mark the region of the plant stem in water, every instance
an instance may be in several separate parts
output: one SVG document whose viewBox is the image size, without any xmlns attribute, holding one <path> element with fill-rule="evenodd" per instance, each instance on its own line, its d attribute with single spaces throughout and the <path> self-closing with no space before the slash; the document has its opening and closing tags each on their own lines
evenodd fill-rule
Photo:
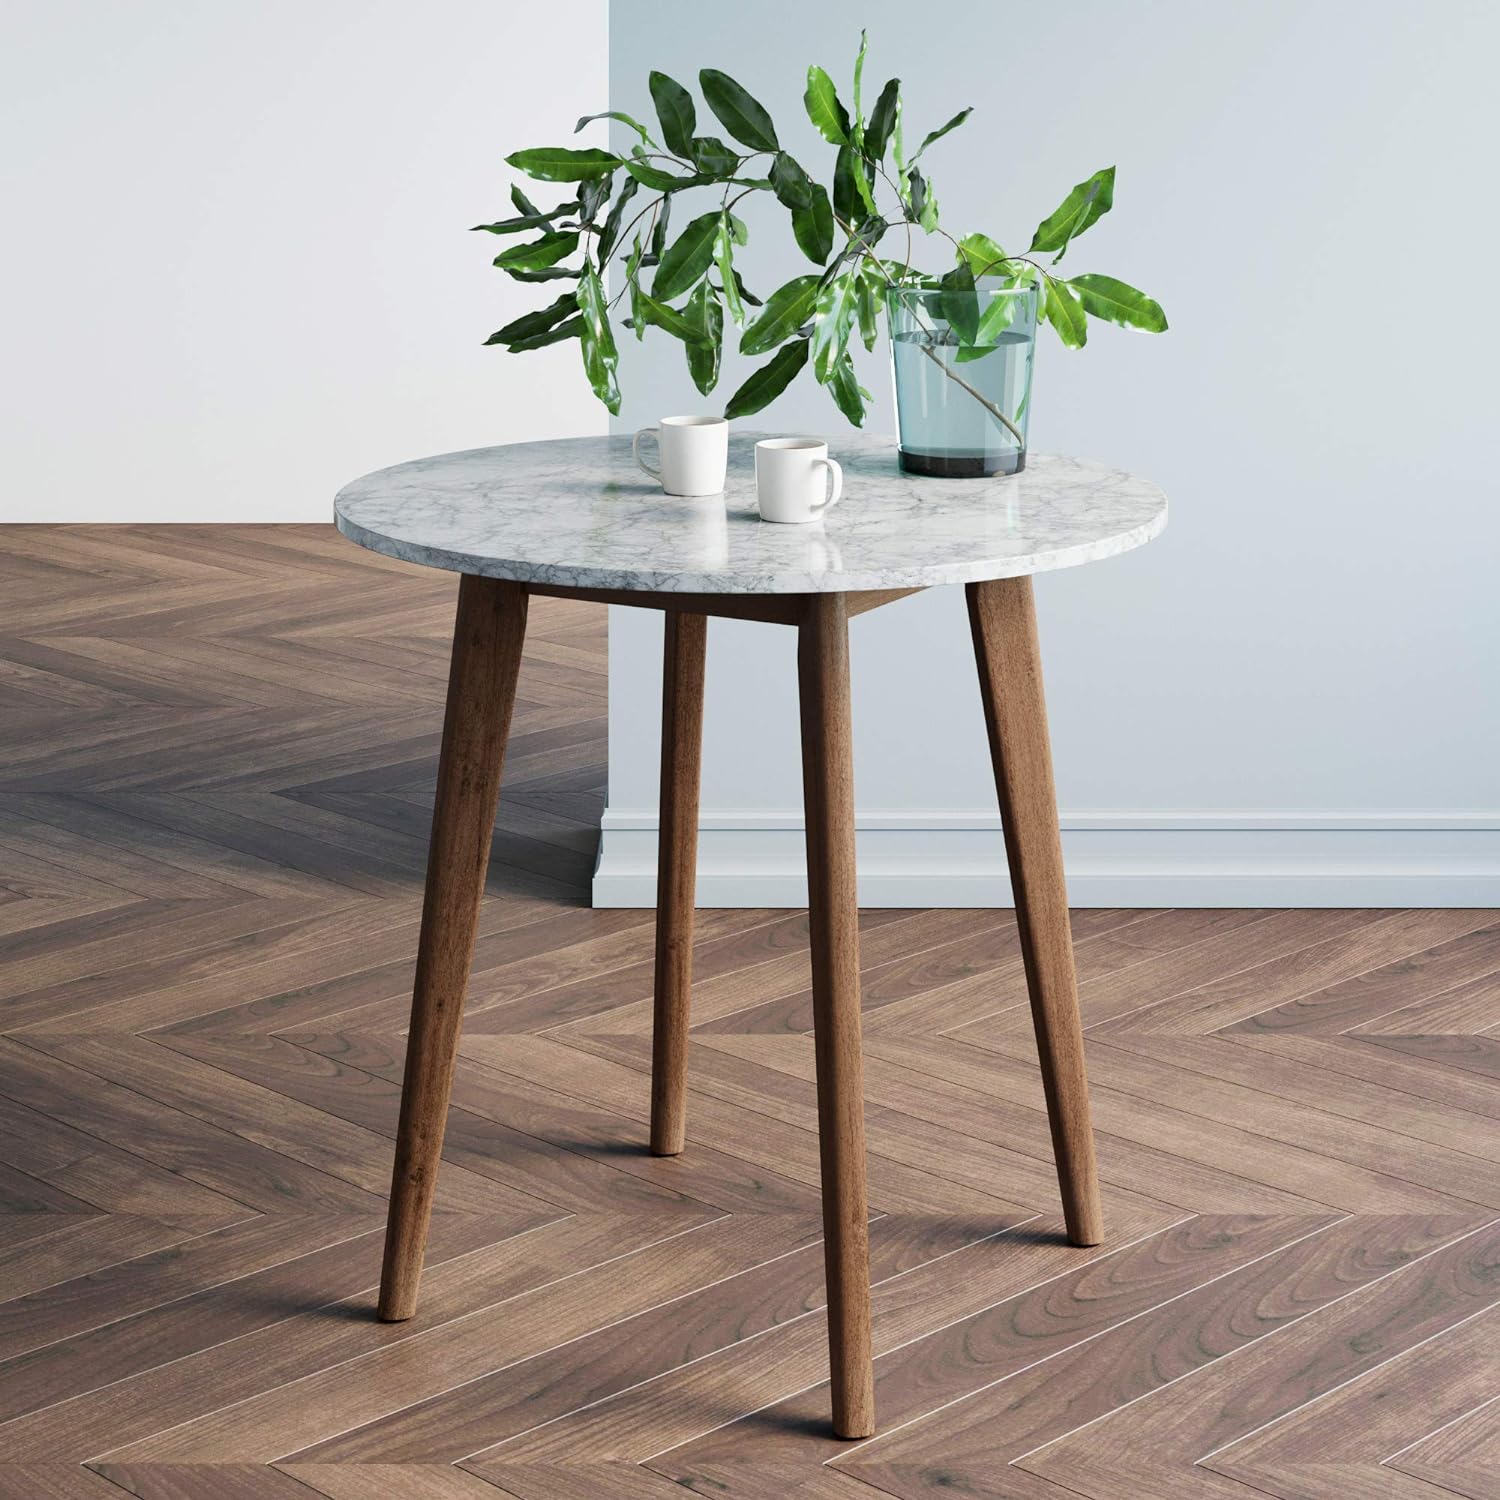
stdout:
<svg viewBox="0 0 1500 1500">
<path fill-rule="evenodd" d="M 1021 431 L 999 406 L 991 402 L 978 390 L 955 372 L 930 345 L 923 343 L 921 347 L 924 353 L 937 364 L 944 374 L 969 394 L 1012 434 L 1019 446 L 1024 450 L 1025 438 Z"/>
</svg>

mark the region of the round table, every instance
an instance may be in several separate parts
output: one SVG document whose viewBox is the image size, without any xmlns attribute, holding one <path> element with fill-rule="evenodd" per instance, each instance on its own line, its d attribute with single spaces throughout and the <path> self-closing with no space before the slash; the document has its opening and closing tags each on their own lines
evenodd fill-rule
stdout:
<svg viewBox="0 0 1500 1500">
<path fill-rule="evenodd" d="M 732 433 L 725 494 L 693 500 L 667 496 L 633 464 L 628 437 L 596 437 L 510 445 L 419 459 L 356 479 L 336 497 L 336 525 L 355 542 L 389 556 L 461 574 L 379 1304 L 380 1317 L 400 1321 L 415 1309 L 530 596 L 555 595 L 665 611 L 661 796 L 650 1144 L 657 1155 L 683 1150 L 702 714 L 708 616 L 754 619 L 797 628 L 818 1100 L 834 1432 L 852 1439 L 875 1431 L 871 1354 L 848 644 L 848 619 L 930 585 L 964 584 L 1068 1235 L 1074 1245 L 1097 1245 L 1103 1234 L 1030 575 L 1113 556 L 1146 543 L 1165 527 L 1166 499 L 1151 483 L 1089 462 L 1037 454 L 1017 476 L 947 480 L 901 473 L 893 439 L 847 433 L 830 446 L 846 471 L 843 502 L 810 526 L 762 523 L 755 506 L 752 433 Z"/>
</svg>

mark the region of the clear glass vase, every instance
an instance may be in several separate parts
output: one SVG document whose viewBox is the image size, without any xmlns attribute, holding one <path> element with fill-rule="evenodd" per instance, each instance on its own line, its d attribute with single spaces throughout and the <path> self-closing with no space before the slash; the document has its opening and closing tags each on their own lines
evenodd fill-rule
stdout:
<svg viewBox="0 0 1500 1500">
<path fill-rule="evenodd" d="M 1039 296 L 1036 287 L 987 287 L 983 283 L 970 294 L 936 288 L 889 287 L 887 297 L 902 468 L 908 472 L 949 477 L 980 477 L 1018 472 L 1024 468 Z"/>
</svg>

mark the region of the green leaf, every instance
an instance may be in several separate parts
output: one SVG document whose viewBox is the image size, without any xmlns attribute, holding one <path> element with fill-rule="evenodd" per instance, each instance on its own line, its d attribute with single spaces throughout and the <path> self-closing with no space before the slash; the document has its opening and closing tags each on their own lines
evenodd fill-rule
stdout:
<svg viewBox="0 0 1500 1500">
<path fill-rule="evenodd" d="M 831 252 L 833 241 L 833 217 L 826 191 L 812 180 L 800 164 L 784 152 L 777 154 L 771 170 L 771 182 L 778 200 L 790 210 L 794 235 L 800 248 L 816 263 L 821 265 Z"/>
<path fill-rule="evenodd" d="M 846 249 L 847 254 L 859 256 L 876 245 L 890 226 L 882 216 L 875 215 L 863 219 L 849 239 Z"/>
<path fill-rule="evenodd" d="M 848 113 L 838 98 L 835 86 L 826 71 L 816 65 L 809 67 L 804 102 L 809 119 L 829 143 L 837 145 L 850 144 L 850 123 Z"/>
<path fill-rule="evenodd" d="M 809 206 L 811 202 L 813 183 L 806 171 L 786 152 L 777 152 L 770 171 L 770 179 L 777 199 L 783 206 L 793 210 Z"/>
<path fill-rule="evenodd" d="M 625 209 L 637 192 L 639 184 L 635 178 L 626 176 L 600 234 L 596 248 L 596 260 L 602 270 L 617 242 Z"/>
<path fill-rule="evenodd" d="M 690 158 L 696 126 L 696 113 L 692 96 L 683 86 L 664 73 L 652 71 L 649 76 L 648 84 L 667 148 L 673 153 L 684 158 Z"/>
<path fill-rule="evenodd" d="M 644 186 L 657 192 L 671 192 L 700 185 L 708 180 L 700 174 L 682 176 L 669 173 L 642 159 L 633 157 L 624 160 L 622 164 L 627 172 Z"/>
<path fill-rule="evenodd" d="M 1053 252 L 1056 260 L 1060 260 L 1070 240 L 1082 233 L 1112 207 L 1115 170 L 1113 166 L 1096 173 L 1072 189 L 1058 209 L 1037 228 L 1029 248 L 1030 253 Z"/>
<path fill-rule="evenodd" d="M 925 232 L 931 234 L 938 229 L 939 215 L 938 200 L 930 177 L 925 177 L 924 182 L 924 200 L 918 215 L 918 222 Z"/>
<path fill-rule="evenodd" d="M 543 235 L 539 239 L 510 246 L 495 257 L 493 264 L 503 269 L 537 270 L 553 265 L 577 249 L 579 235 L 575 232 L 554 231 Z"/>
<path fill-rule="evenodd" d="M 631 301 L 631 323 L 638 342 L 644 340 L 645 326 L 645 317 L 641 302 L 644 295 L 639 285 L 639 271 L 643 257 L 641 238 L 638 233 L 634 238 L 632 249 L 627 259 L 625 270 L 626 281 Z"/>
<path fill-rule="evenodd" d="M 724 178 L 731 176 L 737 168 L 741 158 L 737 152 L 720 138 L 713 136 L 694 137 L 692 145 L 692 159 L 700 174 L 707 179 Z"/>
<path fill-rule="evenodd" d="M 779 148 L 774 126 L 768 113 L 744 88 L 728 75 L 716 69 L 702 69 L 699 76 L 700 84 L 709 107 L 733 138 L 757 151 L 774 151 Z"/>
<path fill-rule="evenodd" d="M 855 185 L 855 163 L 859 160 L 853 146 L 846 145 L 840 147 L 836 157 L 832 193 L 832 206 L 836 217 L 845 224 L 851 223 L 859 214 L 859 199 Z"/>
<path fill-rule="evenodd" d="M 666 305 L 642 290 L 635 302 L 632 316 L 659 327 L 685 342 L 693 341 L 701 336 L 701 329 L 684 312 Z"/>
<path fill-rule="evenodd" d="M 513 184 L 510 189 L 510 195 L 513 204 L 522 215 L 540 216 L 540 211 L 536 206 L 525 194 L 518 185 Z"/>
<path fill-rule="evenodd" d="M 527 283 L 542 282 L 559 279 L 575 279 L 581 276 L 581 269 L 556 266 L 532 270 L 515 267 L 504 268 L 513 279 Z"/>
<path fill-rule="evenodd" d="M 793 233 L 799 247 L 815 264 L 823 265 L 832 251 L 834 240 L 834 218 L 827 191 L 819 184 L 813 183 L 810 203 L 807 207 L 794 209 L 791 214 Z"/>
<path fill-rule="evenodd" d="M 699 392 L 706 395 L 716 386 L 719 377 L 723 336 L 723 311 L 718 300 L 707 283 L 703 282 L 696 289 L 685 307 L 689 320 L 699 331 L 701 338 L 686 344 L 686 356 L 690 375 Z"/>
<path fill-rule="evenodd" d="M 527 339 L 549 331 L 565 318 L 577 312 L 578 304 L 576 293 L 570 290 L 547 307 L 524 314 L 506 325 L 485 340 L 486 345 L 498 345 L 509 344 L 521 339 Z"/>
<path fill-rule="evenodd" d="M 865 213 L 876 214 L 876 208 L 863 160 L 851 145 L 839 148 L 835 163 L 833 205 L 836 215 L 846 223 L 853 223 Z"/>
<path fill-rule="evenodd" d="M 581 117 L 577 122 L 574 133 L 578 133 L 589 124 L 597 120 L 606 119 L 617 121 L 636 131 L 644 144 L 655 145 L 654 141 L 644 126 L 630 115 L 620 111 L 605 111 Z"/>
<path fill-rule="evenodd" d="M 532 177 L 542 180 L 559 182 L 578 181 L 607 174 L 622 164 L 620 159 L 607 151 L 591 148 L 578 150 L 548 147 L 519 151 L 504 158 L 508 164 Z"/>
<path fill-rule="evenodd" d="M 743 246 L 747 244 L 749 235 L 747 225 L 731 211 L 726 210 L 727 218 L 732 240 L 736 245 Z"/>
<path fill-rule="evenodd" d="M 583 316 L 573 316 L 550 330 L 511 342 L 508 352 L 513 354 L 526 352 L 561 342 L 569 338 L 581 337 L 584 325 Z"/>
<path fill-rule="evenodd" d="M 912 168 L 907 175 L 909 194 L 906 203 L 908 218 L 919 222 L 927 200 L 928 192 L 926 180 L 918 169 Z"/>
<path fill-rule="evenodd" d="M 564 209 L 560 208 L 550 213 L 533 212 L 490 223 L 472 226 L 472 232 L 483 231 L 498 235 L 505 235 L 543 226 L 550 227 L 553 221 Z M 576 206 L 576 200 L 564 207 L 570 210 Z"/>
<path fill-rule="evenodd" d="M 856 159 L 853 175 L 856 191 L 866 213 L 873 216 L 879 215 L 873 192 L 874 173 L 873 167 L 868 158 L 860 157 Z"/>
<path fill-rule="evenodd" d="M 584 367 L 594 393 L 612 414 L 618 414 L 621 399 L 616 377 L 618 354 L 608 319 L 607 302 L 602 284 L 592 265 L 587 265 L 578 290 L 578 302 L 582 316 L 581 339 Z"/>
<path fill-rule="evenodd" d="M 746 328 L 740 342 L 740 352 L 749 355 L 764 353 L 780 344 L 800 327 L 812 314 L 820 279 L 812 274 L 794 278 L 781 287 L 768 298 L 759 317 Z"/>
<path fill-rule="evenodd" d="M 981 314 L 974 341 L 978 345 L 993 346 L 1001 333 L 1012 323 L 1020 301 L 1018 296 L 1006 293 L 991 296 Z"/>
<path fill-rule="evenodd" d="M 860 43 L 854 67 L 853 78 L 853 116 L 850 142 L 858 148 L 862 148 L 864 139 L 864 118 L 862 106 L 862 78 L 868 43 L 866 30 L 862 29 Z"/>
<path fill-rule="evenodd" d="M 797 340 L 784 346 L 772 360 L 751 375 L 732 396 L 726 405 L 724 415 L 729 419 L 750 415 L 761 410 L 783 392 L 807 361 L 809 351 L 807 340 Z"/>
<path fill-rule="evenodd" d="M 603 177 L 588 179 L 580 184 L 578 221 L 581 226 L 592 226 L 599 211 L 609 199 L 613 186 L 613 177 L 608 175 Z"/>
<path fill-rule="evenodd" d="M 648 249 L 653 264 L 659 264 L 665 245 L 665 239 L 672 208 L 672 195 L 667 193 L 662 199 L 653 221 Z"/>
<path fill-rule="evenodd" d="M 869 396 L 859 384 L 850 357 L 846 354 L 837 365 L 826 383 L 837 406 L 850 423 L 857 427 L 863 425 L 865 413 L 865 399 Z"/>
<path fill-rule="evenodd" d="M 939 128 L 929 133 L 923 140 L 917 151 L 911 158 L 911 164 L 915 163 L 929 146 L 962 124 L 972 112 L 972 106 L 962 110 Z"/>
<path fill-rule="evenodd" d="M 714 257 L 723 285 L 723 295 L 731 318 L 736 326 L 743 326 L 745 319 L 744 303 L 741 296 L 738 278 L 733 266 L 733 230 L 727 212 L 722 215 L 714 247 Z"/>
<path fill-rule="evenodd" d="M 1045 284 L 1045 316 L 1066 346 L 1072 348 L 1082 347 L 1087 341 L 1087 319 L 1079 297 L 1066 282 L 1059 281 L 1049 276 Z"/>
<path fill-rule="evenodd" d="M 844 359 L 855 310 L 856 294 L 856 273 L 846 271 L 821 287 L 816 295 L 811 346 L 814 374 L 819 383 L 827 383 L 833 376 L 836 366 Z"/>
<path fill-rule="evenodd" d="M 866 349 L 872 352 L 878 339 L 880 296 L 884 283 L 879 271 L 868 262 L 863 262 L 859 269 L 856 290 L 856 313 L 858 326 Z"/>
<path fill-rule="evenodd" d="M 982 358 L 994 352 L 999 345 L 1000 336 L 1013 322 L 1022 300 L 1008 289 L 1006 291 L 990 295 L 987 302 L 983 302 L 983 309 L 972 345 L 961 346 L 955 357 L 955 363 L 965 363 Z"/>
<path fill-rule="evenodd" d="M 1094 274 L 1086 274 L 1072 278 L 1069 284 L 1076 290 L 1086 312 L 1094 317 L 1151 332 L 1164 332 L 1168 326 L 1164 312 L 1158 303 L 1135 288 L 1112 277 Z"/>
<path fill-rule="evenodd" d="M 962 262 L 940 279 L 941 294 L 935 299 L 934 311 L 950 325 L 963 344 L 974 344 L 980 316 L 973 274 L 966 262 Z"/>
<path fill-rule="evenodd" d="M 720 211 L 713 211 L 692 220 L 677 239 L 663 253 L 653 281 L 653 294 L 659 301 L 670 301 L 691 287 L 708 269 L 714 258 L 715 242 L 722 221 Z"/>
<path fill-rule="evenodd" d="M 959 250 L 976 279 L 987 273 L 994 275 L 1003 274 L 1002 269 L 1008 259 L 1003 250 L 992 238 L 980 233 L 974 233 L 964 237 L 959 243 Z"/>
<path fill-rule="evenodd" d="M 879 162 L 883 158 L 901 113 L 900 79 L 892 79 L 887 82 L 878 98 L 865 133 L 864 154 L 873 161 Z"/>
</svg>

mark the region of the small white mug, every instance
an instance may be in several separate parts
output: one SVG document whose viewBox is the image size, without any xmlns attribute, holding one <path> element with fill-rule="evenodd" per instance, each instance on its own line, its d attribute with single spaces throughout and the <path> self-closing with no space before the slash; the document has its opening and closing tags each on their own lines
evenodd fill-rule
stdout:
<svg viewBox="0 0 1500 1500">
<path fill-rule="evenodd" d="M 763 520 L 783 523 L 804 524 L 818 519 L 840 501 L 844 477 L 841 466 L 828 456 L 827 443 L 812 438 L 778 438 L 758 441 L 755 448 L 756 480 L 760 513 Z M 825 497 L 824 470 L 832 476 L 831 490 Z"/>
<path fill-rule="evenodd" d="M 681 415 L 662 418 L 659 425 L 642 429 L 635 434 L 632 446 L 633 456 L 642 470 L 660 483 L 667 494 L 677 496 L 702 496 L 722 493 L 726 483 L 728 423 L 723 417 Z M 661 469 L 652 469 L 640 456 L 640 441 L 648 432 L 657 436 Z"/>
</svg>

